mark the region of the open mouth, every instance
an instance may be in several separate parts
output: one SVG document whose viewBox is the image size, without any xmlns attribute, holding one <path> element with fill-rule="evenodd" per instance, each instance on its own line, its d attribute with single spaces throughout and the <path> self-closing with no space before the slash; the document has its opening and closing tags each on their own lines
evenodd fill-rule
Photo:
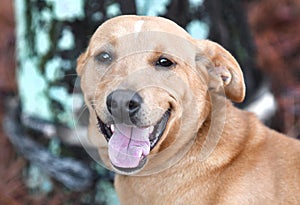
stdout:
<svg viewBox="0 0 300 205">
<path fill-rule="evenodd" d="M 138 127 L 130 127 L 126 125 L 122 124 L 106 124 L 97 116 L 98 123 L 97 124 L 99 130 L 104 136 L 108 143 L 109 158 L 112 164 L 116 169 L 127 173 L 131 173 L 142 168 L 146 163 L 148 154 L 156 145 L 159 141 L 165 130 L 171 113 L 169 108 L 163 115 L 159 121 L 154 125 L 150 125 L 142 128 Z"/>
<path fill-rule="evenodd" d="M 170 110 L 168 109 L 163 115 L 156 125 L 148 126 L 152 131 L 149 136 L 151 150 L 153 149 L 163 134 L 167 124 L 168 120 L 170 116 Z M 98 123 L 97 125 L 99 129 L 99 130 L 104 136 L 107 141 L 109 141 L 113 134 L 115 130 L 115 125 L 113 124 L 105 124 L 105 123 L 101 121 L 101 120 L 97 115 L 97 119 Z"/>
</svg>

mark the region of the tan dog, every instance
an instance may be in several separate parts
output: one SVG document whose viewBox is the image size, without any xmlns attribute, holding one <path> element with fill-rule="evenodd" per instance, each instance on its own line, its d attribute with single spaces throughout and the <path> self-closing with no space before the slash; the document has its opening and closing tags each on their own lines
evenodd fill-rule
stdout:
<svg viewBox="0 0 300 205">
<path fill-rule="evenodd" d="M 243 76 L 238 64 L 228 51 L 217 44 L 207 40 L 196 40 L 174 23 L 166 19 L 157 17 L 121 16 L 110 20 L 101 25 L 94 34 L 86 51 L 78 59 L 77 71 L 81 78 L 81 85 L 90 114 L 89 131 L 89 140 L 97 146 L 103 163 L 109 168 L 119 173 L 116 177 L 115 185 L 121 204 L 135 205 L 140 204 L 244 204 L 300 204 L 300 143 L 265 127 L 253 114 L 235 108 L 229 100 L 241 103 L 245 94 L 245 89 Z"/>
</svg>

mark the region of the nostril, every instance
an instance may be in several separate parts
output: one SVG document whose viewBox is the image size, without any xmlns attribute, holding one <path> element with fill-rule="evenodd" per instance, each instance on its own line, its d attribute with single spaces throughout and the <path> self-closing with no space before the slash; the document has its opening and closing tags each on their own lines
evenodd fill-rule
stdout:
<svg viewBox="0 0 300 205">
<path fill-rule="evenodd" d="M 128 103 L 127 107 L 128 107 L 129 114 L 132 115 L 133 115 L 140 109 L 141 105 L 141 101 L 140 101 L 137 99 L 131 99 Z"/>
<path fill-rule="evenodd" d="M 138 107 L 139 107 L 139 103 L 138 103 L 134 101 L 130 101 L 128 105 L 129 109 L 130 110 L 134 109 Z"/>
</svg>

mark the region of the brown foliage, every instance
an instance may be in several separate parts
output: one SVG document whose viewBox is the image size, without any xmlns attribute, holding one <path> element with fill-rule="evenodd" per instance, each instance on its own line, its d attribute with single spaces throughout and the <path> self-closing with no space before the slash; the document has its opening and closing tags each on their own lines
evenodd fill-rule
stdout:
<svg viewBox="0 0 300 205">
<path fill-rule="evenodd" d="M 300 59 L 300 1 L 296 0 L 265 0 L 261 1 L 255 1 L 250 3 L 248 13 L 249 20 L 255 40 L 257 48 L 257 57 L 259 66 L 270 78 L 272 84 L 272 88 L 277 101 L 279 110 L 274 123 L 275 128 L 293 137 L 299 136 L 300 132 Z"/>
<path fill-rule="evenodd" d="M 14 75 L 15 65 L 15 55 L 14 51 L 15 47 L 14 22 L 14 18 L 12 1 L 8 0 L 1 0 L 0 3 L 0 27 L 1 29 L 0 36 L 0 89 L 1 91 L 5 91 L 5 89 L 15 89 L 16 87 Z"/>
</svg>

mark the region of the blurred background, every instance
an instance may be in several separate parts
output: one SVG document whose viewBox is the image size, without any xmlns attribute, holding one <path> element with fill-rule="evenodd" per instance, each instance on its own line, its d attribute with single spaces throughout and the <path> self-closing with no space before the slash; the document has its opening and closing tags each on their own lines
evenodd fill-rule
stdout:
<svg viewBox="0 0 300 205">
<path fill-rule="evenodd" d="M 77 135 L 85 135 L 86 119 L 82 97 L 76 86 L 76 59 L 85 49 L 92 34 L 101 23 L 110 18 L 124 14 L 135 14 L 167 17 L 186 29 L 194 38 L 207 38 L 219 43 L 233 54 L 240 64 L 245 76 L 247 91 L 246 101 L 235 106 L 255 112 L 266 125 L 296 139 L 300 137 L 300 0 L 189 0 L 183 1 L 175 0 L 25 0 L 0 0 L 0 120 L 1 124 L 0 131 L 0 204 L 104 204 L 119 204 L 113 188 L 113 174 L 96 163 L 86 152 L 78 140 Z M 74 114 L 81 117 L 76 126 L 77 132 L 74 131 Z"/>
</svg>

